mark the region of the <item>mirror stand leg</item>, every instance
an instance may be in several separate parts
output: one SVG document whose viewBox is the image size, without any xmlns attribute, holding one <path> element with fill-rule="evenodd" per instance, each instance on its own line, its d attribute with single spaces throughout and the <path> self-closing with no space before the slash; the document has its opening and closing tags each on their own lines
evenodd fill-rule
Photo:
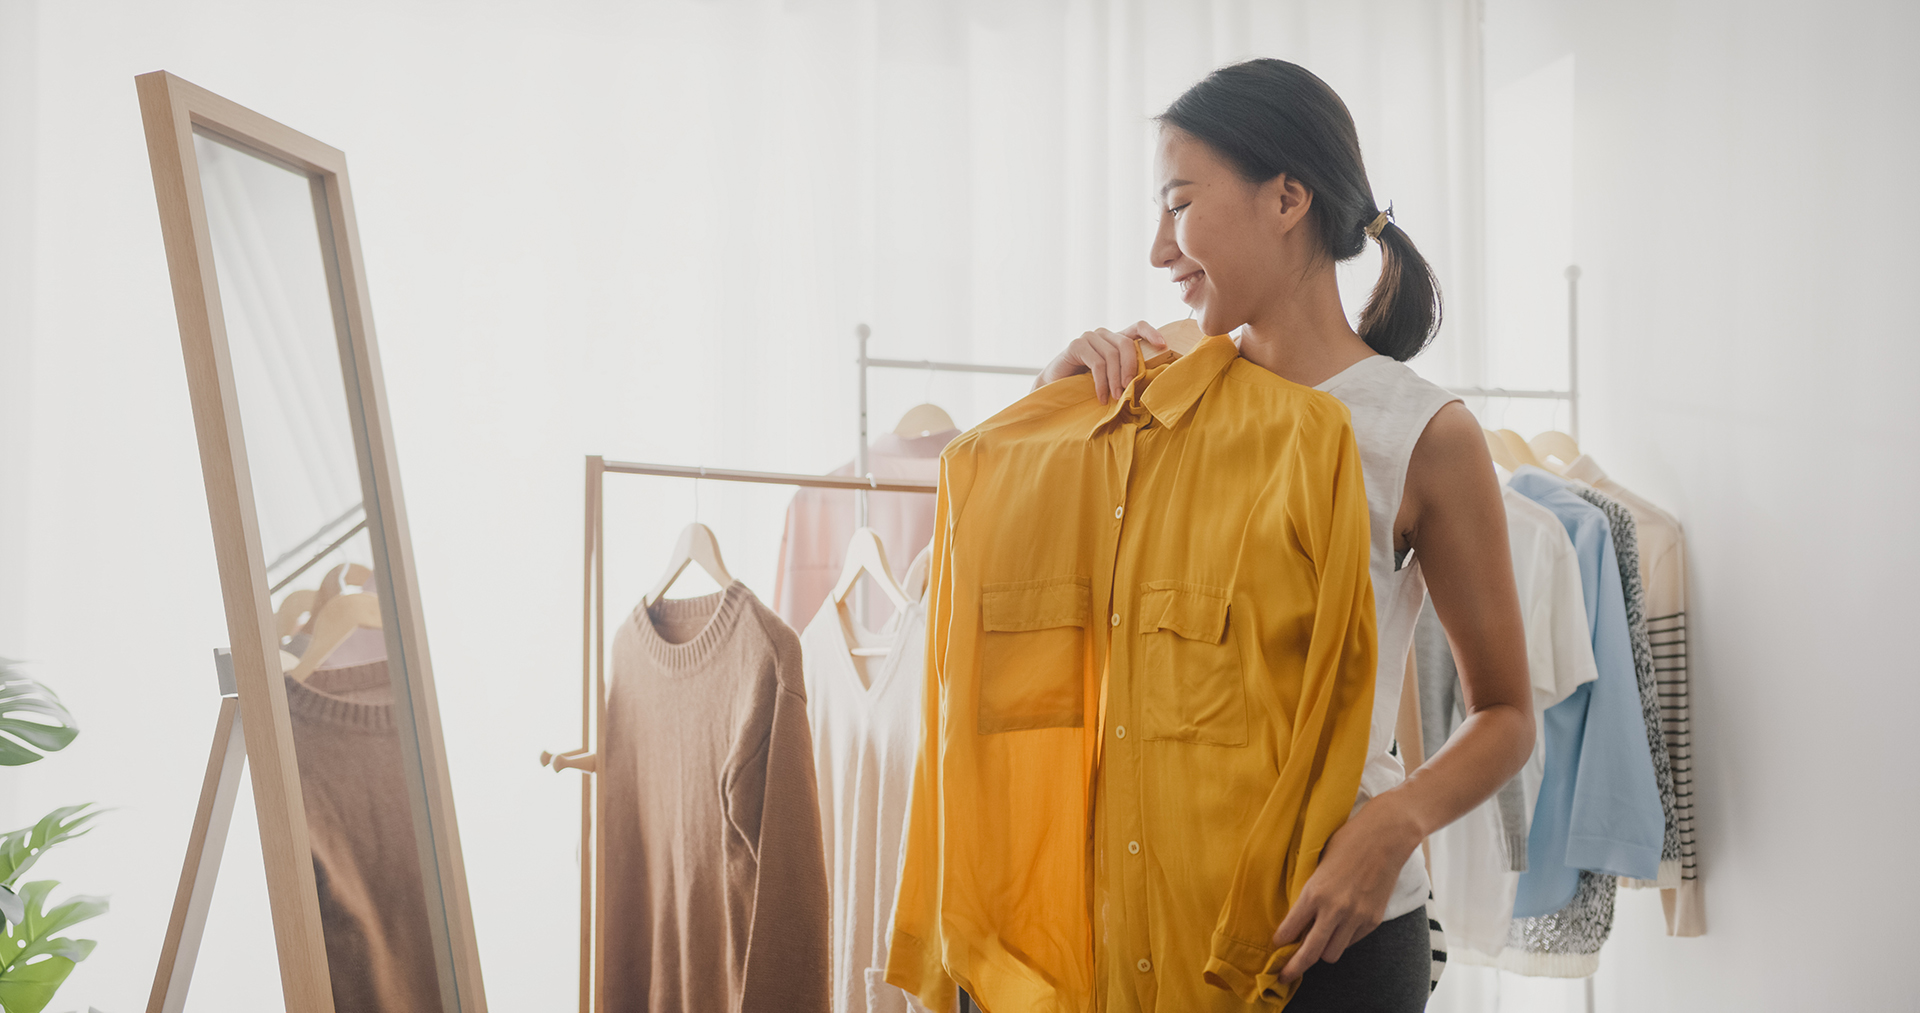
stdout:
<svg viewBox="0 0 1920 1013">
<path fill-rule="evenodd" d="M 245 759 L 239 703 L 234 687 L 229 652 L 218 650 L 215 657 L 222 693 L 208 764 L 187 847 L 184 864 L 147 1009 L 148 1013 L 181 1013 L 185 999 L 199 949 L 231 821 Z"/>
</svg>

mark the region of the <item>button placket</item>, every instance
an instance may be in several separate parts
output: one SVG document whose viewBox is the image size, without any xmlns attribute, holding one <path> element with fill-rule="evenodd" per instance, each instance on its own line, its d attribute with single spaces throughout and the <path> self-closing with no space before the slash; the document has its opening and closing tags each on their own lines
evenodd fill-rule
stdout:
<svg viewBox="0 0 1920 1013">
<path fill-rule="evenodd" d="M 1107 706 L 1117 748 L 1109 753 L 1104 796 L 1108 804 L 1105 839 L 1101 846 L 1118 859 L 1107 866 L 1113 892 L 1126 911 L 1127 937 L 1107 941 L 1114 957 L 1124 962 L 1129 951 L 1135 956 L 1135 967 L 1143 976 L 1152 972 L 1148 893 L 1144 864 L 1118 856 L 1138 856 L 1144 834 L 1142 749 L 1147 745 L 1127 723 L 1137 723 L 1136 637 L 1124 638 L 1110 634 Z M 1114 626 L 1114 630 L 1137 631 L 1135 552 L 1129 551 L 1139 526 L 1124 524 L 1125 507 L 1132 499 L 1130 483 L 1115 501 L 1116 537 L 1112 575 L 1114 606 L 1109 610 L 1114 619 L 1131 611 L 1136 614 L 1132 626 Z M 1128 470 L 1138 461 L 1144 444 L 1154 443 L 1146 434 L 1148 418 L 1142 418 L 1138 426 L 1129 425 Z M 1140 999 L 1147 1008 L 1152 1008 L 1157 989 L 1152 977 L 1139 979 Z"/>
</svg>

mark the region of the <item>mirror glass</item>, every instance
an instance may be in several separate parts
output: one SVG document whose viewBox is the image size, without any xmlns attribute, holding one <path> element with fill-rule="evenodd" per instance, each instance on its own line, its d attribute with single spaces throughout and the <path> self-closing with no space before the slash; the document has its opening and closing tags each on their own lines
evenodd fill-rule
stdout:
<svg viewBox="0 0 1920 1013">
<path fill-rule="evenodd" d="M 260 537 L 277 629 L 336 1008 L 344 1013 L 413 1013 L 441 1009 L 445 968 L 429 911 L 432 853 L 418 838 L 421 772 L 401 734 L 411 734 L 397 630 L 383 630 L 381 563 L 364 504 L 370 498 L 354 425 L 356 384 L 325 190 L 321 179 L 207 134 L 195 133 L 196 152 Z"/>
</svg>

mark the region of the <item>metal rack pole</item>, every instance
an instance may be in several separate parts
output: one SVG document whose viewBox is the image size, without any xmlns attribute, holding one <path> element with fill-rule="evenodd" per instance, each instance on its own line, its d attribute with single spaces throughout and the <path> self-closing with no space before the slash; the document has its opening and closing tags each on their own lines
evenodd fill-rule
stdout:
<svg viewBox="0 0 1920 1013">
<path fill-rule="evenodd" d="M 1578 303 L 1578 283 L 1581 276 L 1581 270 L 1578 265 L 1569 265 L 1565 271 L 1568 288 L 1568 362 L 1569 384 L 1568 396 L 1570 416 L 1570 434 L 1577 444 L 1580 437 L 1579 418 L 1579 394 Z"/>
</svg>

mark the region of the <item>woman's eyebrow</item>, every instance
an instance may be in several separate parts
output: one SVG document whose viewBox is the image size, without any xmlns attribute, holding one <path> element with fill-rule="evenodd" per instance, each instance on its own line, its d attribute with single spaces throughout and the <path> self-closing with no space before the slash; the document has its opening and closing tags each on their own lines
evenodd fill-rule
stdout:
<svg viewBox="0 0 1920 1013">
<path fill-rule="evenodd" d="M 1166 183 L 1160 188 L 1159 197 L 1163 199 L 1171 189 L 1185 185 L 1190 185 L 1192 182 L 1184 179 L 1175 179 Z"/>
</svg>

